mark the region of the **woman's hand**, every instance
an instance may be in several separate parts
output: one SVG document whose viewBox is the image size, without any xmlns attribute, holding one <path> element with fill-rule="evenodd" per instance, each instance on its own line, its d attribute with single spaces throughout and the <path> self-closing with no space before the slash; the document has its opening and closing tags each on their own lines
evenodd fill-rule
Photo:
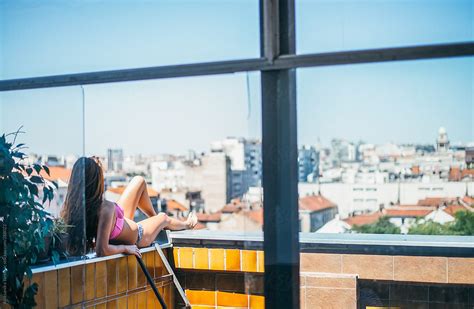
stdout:
<svg viewBox="0 0 474 309">
<path fill-rule="evenodd" d="M 134 255 L 141 258 L 142 256 L 139 249 L 136 245 L 125 245 L 124 253 L 127 254 Z"/>
</svg>

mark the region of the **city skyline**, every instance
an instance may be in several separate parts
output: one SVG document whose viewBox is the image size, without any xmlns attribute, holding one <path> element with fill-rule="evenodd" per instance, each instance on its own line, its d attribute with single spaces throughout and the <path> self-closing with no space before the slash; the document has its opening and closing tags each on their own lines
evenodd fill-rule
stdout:
<svg viewBox="0 0 474 309">
<path fill-rule="evenodd" d="M 0 78 L 10 78 L 168 64 L 259 57 L 258 1 L 199 1 L 181 1 L 179 5 L 169 1 L 135 2 L 132 11 L 124 0 L 113 4 L 103 1 L 77 2 L 44 1 L 40 3 L 0 0 Z M 21 124 L 28 133 L 21 138 L 36 152 L 57 152 L 100 154 L 110 147 L 121 147 L 128 153 L 184 153 L 189 149 L 206 150 L 210 141 L 228 136 L 261 137 L 260 73 L 238 74 L 120 83 L 6 92 L 0 93 L 0 129 L 4 132 L 15 131 Z M 444 126 L 453 142 L 474 140 L 473 58 L 460 58 L 299 69 L 297 75 L 298 140 L 300 144 L 327 143 L 333 137 L 354 140 L 362 139 L 376 143 L 432 143 L 438 128 Z M 423 44 L 472 40 L 474 31 L 472 1 L 430 1 L 414 0 L 406 3 L 373 2 L 356 5 L 350 2 L 297 1 L 297 51 L 306 53 L 400 45 Z M 42 137 L 46 131 L 52 142 Z M 122 23 L 123 18 L 132 22 Z"/>
</svg>

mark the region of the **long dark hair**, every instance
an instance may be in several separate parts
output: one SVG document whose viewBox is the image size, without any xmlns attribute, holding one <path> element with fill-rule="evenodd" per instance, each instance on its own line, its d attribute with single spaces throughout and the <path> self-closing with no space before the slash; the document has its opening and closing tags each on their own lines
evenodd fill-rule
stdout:
<svg viewBox="0 0 474 309">
<path fill-rule="evenodd" d="M 64 204 L 61 212 L 61 216 L 64 220 L 66 224 L 71 225 L 69 229 L 68 250 L 71 255 L 80 255 L 85 253 L 84 249 L 88 250 L 93 247 L 93 241 L 96 236 L 98 223 L 99 211 L 103 201 L 104 189 L 104 177 L 101 163 L 97 157 L 81 157 L 76 162 L 73 167 Z"/>
</svg>

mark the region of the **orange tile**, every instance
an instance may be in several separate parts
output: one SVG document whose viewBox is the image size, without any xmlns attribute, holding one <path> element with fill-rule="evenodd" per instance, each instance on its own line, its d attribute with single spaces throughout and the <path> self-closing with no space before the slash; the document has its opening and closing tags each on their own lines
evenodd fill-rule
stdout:
<svg viewBox="0 0 474 309">
<path fill-rule="evenodd" d="M 250 301 L 249 308 L 254 309 L 264 309 L 265 307 L 265 300 L 264 296 L 254 295 L 250 295 Z"/>
<path fill-rule="evenodd" d="M 38 308 L 43 308 L 45 305 L 45 288 L 44 273 L 37 273 L 35 274 L 34 274 L 31 280 L 31 284 L 36 283 L 38 284 L 38 292 L 35 298 L 35 300 L 37 303 Z"/>
<path fill-rule="evenodd" d="M 135 294 L 130 294 L 132 295 L 128 295 L 127 304 L 127 309 L 137 309 L 137 295 Z"/>
<path fill-rule="evenodd" d="M 238 249 L 226 249 L 226 254 L 225 258 L 226 264 L 226 270 L 229 271 L 239 271 L 241 270 L 240 265 L 240 250 Z"/>
<path fill-rule="evenodd" d="M 62 307 L 67 306 L 71 304 L 70 299 L 70 268 L 64 268 L 58 270 L 58 299 L 59 307 Z"/>
<path fill-rule="evenodd" d="M 146 299 L 146 304 L 147 304 L 146 308 L 159 308 L 156 305 L 156 297 L 153 291 L 151 290 L 147 290 Z"/>
<path fill-rule="evenodd" d="M 183 248 L 179 248 L 180 268 L 185 268 L 192 269 L 193 267 L 193 248 L 187 248 L 181 247 Z"/>
<path fill-rule="evenodd" d="M 198 305 L 195 305 L 191 306 L 191 309 L 204 309 L 217 308 L 214 306 L 204 306 Z"/>
<path fill-rule="evenodd" d="M 115 259 L 109 259 L 111 260 L 106 260 L 107 276 L 107 296 L 114 295 L 117 293 L 117 260 Z"/>
<path fill-rule="evenodd" d="M 309 253 L 300 253 L 300 267 L 301 271 L 310 272 L 319 272 L 340 273 L 342 268 L 342 256 L 338 254 L 331 254 Z"/>
<path fill-rule="evenodd" d="M 220 306 L 242 307 L 248 307 L 249 303 L 248 299 L 248 295 L 242 294 L 225 292 L 217 291 L 217 305 Z"/>
<path fill-rule="evenodd" d="M 249 272 L 256 272 L 257 270 L 257 252 L 253 250 L 241 250 L 241 259 L 242 271 Z"/>
<path fill-rule="evenodd" d="M 168 273 L 160 256 L 157 251 L 154 251 L 155 269 L 155 277 L 157 277 L 158 278 L 163 276 L 164 275 L 168 274 Z"/>
<path fill-rule="evenodd" d="M 467 284 L 474 284 L 474 258 L 448 258 L 448 283 Z"/>
<path fill-rule="evenodd" d="M 155 268 L 154 257 L 154 253 L 152 252 L 147 252 L 142 255 L 142 257 L 147 269 L 150 274 L 152 278 L 155 278 Z"/>
<path fill-rule="evenodd" d="M 362 279 L 393 280 L 393 256 L 371 255 L 363 255 L 352 254 L 348 255 L 342 255 L 342 272 L 349 274 L 357 274 Z"/>
<path fill-rule="evenodd" d="M 264 252 L 262 251 L 257 251 L 258 261 L 258 266 L 257 271 L 260 272 L 264 272 Z"/>
<path fill-rule="evenodd" d="M 216 292 L 214 291 L 205 291 L 189 290 L 185 290 L 185 293 L 189 301 L 192 305 L 202 305 L 215 306 L 216 304 Z"/>
<path fill-rule="evenodd" d="M 179 248 L 178 247 L 174 247 L 172 248 L 173 256 L 173 261 L 170 261 L 170 264 L 173 266 L 173 264 L 171 262 L 174 262 L 174 268 L 179 268 L 179 255 L 178 257 L 179 252 Z"/>
<path fill-rule="evenodd" d="M 146 308 L 147 302 L 146 304 L 147 297 L 147 293 L 148 292 L 144 291 L 137 294 L 137 308 L 141 309 L 142 308 Z"/>
<path fill-rule="evenodd" d="M 224 259 L 224 249 L 209 249 L 210 255 L 210 269 L 213 270 L 225 270 Z"/>
<path fill-rule="evenodd" d="M 127 256 L 118 259 L 117 264 L 117 282 L 117 287 L 118 293 L 124 292 L 127 290 L 128 282 L 128 263 Z"/>
<path fill-rule="evenodd" d="M 86 272 L 85 276 L 86 278 L 85 291 L 84 296 L 85 294 L 85 300 L 91 300 L 95 298 L 95 263 L 91 263 L 86 265 Z"/>
<path fill-rule="evenodd" d="M 194 248 L 194 268 L 197 269 L 209 270 L 209 265 L 208 250 L 207 248 Z"/>
<path fill-rule="evenodd" d="M 45 308 L 57 308 L 58 306 L 58 296 L 57 271 L 53 270 L 54 271 L 48 271 L 44 273 L 44 280 L 45 284 L 44 286 L 45 304 Z"/>
<path fill-rule="evenodd" d="M 117 308 L 120 309 L 125 308 L 129 309 L 127 307 L 128 303 L 127 298 L 126 296 L 122 297 L 121 297 L 117 299 Z"/>
<path fill-rule="evenodd" d="M 82 302 L 83 300 L 83 290 L 84 284 L 85 270 L 85 266 L 83 265 L 79 265 L 77 266 L 71 267 L 71 300 L 72 304 L 77 304 Z"/>
<path fill-rule="evenodd" d="M 115 300 L 112 300 L 108 301 L 106 305 L 106 309 L 118 309 L 117 305 L 117 301 Z"/>
<path fill-rule="evenodd" d="M 394 256 L 394 280 L 401 281 L 426 282 L 441 283 L 447 283 L 447 258 L 443 257 L 431 257 L 409 256 Z"/>
<path fill-rule="evenodd" d="M 107 294 L 107 270 L 106 263 L 107 262 L 103 261 L 101 262 L 95 263 L 95 293 L 97 298 L 101 298 L 106 296 Z"/>
<path fill-rule="evenodd" d="M 137 269 L 138 265 L 137 264 L 136 257 L 132 255 L 128 255 L 130 256 L 127 256 L 127 265 L 128 271 L 127 269 L 128 275 L 128 290 L 133 289 L 137 287 Z"/>
</svg>

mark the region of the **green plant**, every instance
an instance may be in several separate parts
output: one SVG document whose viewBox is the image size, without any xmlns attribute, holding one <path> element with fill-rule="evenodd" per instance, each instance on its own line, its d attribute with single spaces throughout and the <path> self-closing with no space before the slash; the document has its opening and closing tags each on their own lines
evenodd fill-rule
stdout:
<svg viewBox="0 0 474 309">
<path fill-rule="evenodd" d="M 47 166 L 36 164 L 29 164 L 25 161 L 26 156 L 22 151 L 24 144 L 15 145 L 16 139 L 19 133 L 24 133 L 19 130 L 14 133 L 0 136 L 0 220 L 2 225 L 1 232 L 2 239 L 1 248 L 3 258 L 1 267 L 3 278 L 1 285 L 2 294 L 6 294 L 6 301 L 15 308 L 30 308 L 36 305 L 34 298 L 39 288 L 35 282 L 25 288 L 25 276 L 32 278 L 31 265 L 35 263 L 40 252 L 45 249 L 44 238 L 52 233 L 53 220 L 49 213 L 44 210 L 43 206 L 47 201 L 51 202 L 54 196 L 54 187 L 41 176 L 42 170 L 49 175 L 49 170 Z M 56 264 L 58 254 L 52 258 Z M 13 142 L 8 142 L 6 138 L 12 138 Z"/>
</svg>

